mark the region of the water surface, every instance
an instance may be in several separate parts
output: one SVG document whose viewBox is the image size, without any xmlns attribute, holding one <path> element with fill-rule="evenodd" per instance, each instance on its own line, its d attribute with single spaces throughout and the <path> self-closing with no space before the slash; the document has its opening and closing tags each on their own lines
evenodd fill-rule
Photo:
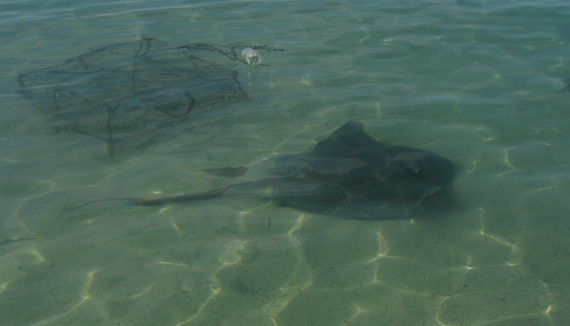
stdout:
<svg viewBox="0 0 570 326">
<path fill-rule="evenodd" d="M 568 5 L 563 1 L 256 1 L 138 1 L 108 2 L 78 1 L 4 1 L 0 6 L 1 59 L 0 162 L 0 317 L 6 325 L 515 325 L 562 325 L 570 319 L 569 276 L 569 107 L 570 92 L 560 92 L 570 74 L 568 63 L 570 26 Z M 271 45 L 285 51 L 262 53 L 264 66 L 252 67 L 236 62 L 221 62 L 224 68 L 235 70 L 249 100 L 223 105 L 163 131 L 168 138 L 108 155 L 101 139 L 55 128 L 53 118 L 38 111 L 33 101 L 19 94 L 18 74 L 55 65 L 107 45 L 135 41 L 146 35 L 174 46 L 199 42 L 230 46 Z M 206 173 L 202 169 L 248 165 L 251 173 L 237 179 L 243 181 L 262 176 L 254 166 L 277 153 L 304 152 L 350 119 L 363 122 L 368 133 L 388 143 L 425 149 L 451 159 L 461 168 L 455 181 L 456 202 L 450 207 L 428 207 L 407 221 L 356 221 L 280 208 L 251 199 L 224 197 L 210 201 L 153 208 L 125 206 L 116 203 L 67 211 L 61 209 L 99 198 L 159 196 L 210 190 L 234 181 Z"/>
</svg>

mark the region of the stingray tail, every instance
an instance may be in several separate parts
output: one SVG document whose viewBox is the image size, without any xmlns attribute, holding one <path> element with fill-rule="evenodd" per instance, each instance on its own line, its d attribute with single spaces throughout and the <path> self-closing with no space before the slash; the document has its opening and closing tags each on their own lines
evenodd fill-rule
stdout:
<svg viewBox="0 0 570 326">
<path fill-rule="evenodd" d="M 128 204 L 136 206 L 159 206 L 167 204 L 208 199 L 214 198 L 222 195 L 230 186 L 218 189 L 207 192 L 192 194 L 186 194 L 175 196 L 158 198 L 154 199 L 125 199 Z"/>
<path fill-rule="evenodd" d="M 104 199 L 96 200 L 84 203 L 80 205 L 67 208 L 63 208 L 62 210 L 73 210 L 77 209 L 96 203 L 100 202 L 119 201 L 124 201 L 127 203 L 125 204 L 133 205 L 137 205 L 130 202 L 135 201 L 138 199 L 122 198 L 118 198 L 120 199 Z"/>
<path fill-rule="evenodd" d="M 92 204 L 101 202 L 118 201 L 124 201 L 127 205 L 136 206 L 159 206 L 172 203 L 176 203 L 190 201 L 194 201 L 208 199 L 217 197 L 222 195 L 230 186 L 218 189 L 207 192 L 194 194 L 186 194 L 175 196 L 165 197 L 153 199 L 126 198 L 110 199 L 104 199 L 92 201 L 76 206 L 68 208 L 64 208 L 63 210 L 72 210 L 84 207 Z"/>
</svg>

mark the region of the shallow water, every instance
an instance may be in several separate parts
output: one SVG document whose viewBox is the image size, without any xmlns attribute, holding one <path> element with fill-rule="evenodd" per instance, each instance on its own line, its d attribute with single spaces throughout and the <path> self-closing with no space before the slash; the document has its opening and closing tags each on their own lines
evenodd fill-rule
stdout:
<svg viewBox="0 0 570 326">
<path fill-rule="evenodd" d="M 1 61 L 0 168 L 0 320 L 7 325 L 550 325 L 564 325 L 570 318 L 569 186 L 570 168 L 568 92 L 563 81 L 569 77 L 570 8 L 562 1 L 320 1 L 168 1 L 156 2 L 4 1 L 0 6 Z M 218 62 L 224 68 L 239 71 L 238 79 L 250 99 L 220 106 L 161 130 L 157 141 L 123 149 L 109 156 L 101 138 L 54 128 L 53 118 L 36 110 L 37 103 L 20 95 L 17 74 L 57 65 L 68 59 L 109 45 L 139 40 L 143 34 L 174 46 L 199 42 L 230 46 L 268 45 L 285 51 L 260 53 L 266 66 L 251 67 L 231 60 Z M 356 221 L 276 207 L 249 196 L 223 197 L 207 201 L 150 208 L 108 203 L 66 212 L 61 209 L 98 198 L 152 197 L 202 191 L 263 176 L 256 166 L 277 153 L 304 152 L 350 119 L 363 122 L 367 133 L 388 143 L 426 149 L 453 160 L 461 168 L 454 185 L 456 199 L 453 205 L 434 205 L 403 221 Z M 246 165 L 251 171 L 235 180 L 211 175 L 202 169 Z"/>
</svg>

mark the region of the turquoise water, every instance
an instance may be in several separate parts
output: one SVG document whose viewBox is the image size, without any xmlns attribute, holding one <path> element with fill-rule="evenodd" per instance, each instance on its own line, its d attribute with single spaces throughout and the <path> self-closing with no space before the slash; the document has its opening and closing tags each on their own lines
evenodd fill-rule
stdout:
<svg viewBox="0 0 570 326">
<path fill-rule="evenodd" d="M 569 92 L 564 80 L 570 77 L 567 60 L 570 52 L 570 8 L 565 1 L 317 1 L 119 1 L 115 2 L 63 1 L 3 1 L 0 5 L 1 60 L 0 163 L 0 318 L 2 325 L 562 325 L 570 319 L 569 274 L 570 123 Z M 251 67 L 233 60 L 215 59 L 222 68 L 239 72 L 238 79 L 250 99 L 225 102 L 184 122 L 160 128 L 159 137 L 109 154 L 103 139 L 65 129 L 49 115 L 40 112 L 38 103 L 20 94 L 17 75 L 60 64 L 69 59 L 107 46 L 140 40 L 143 35 L 176 46 L 199 42 L 229 46 L 266 45 L 285 51 L 260 52 L 265 66 Z M 429 150 L 452 160 L 461 168 L 453 185 L 457 199 L 452 208 L 419 211 L 412 219 L 389 221 L 356 221 L 263 204 L 248 195 L 158 207 L 132 207 L 113 202 L 67 211 L 61 209 L 99 198 L 152 197 L 210 190 L 227 184 L 265 176 L 256 166 L 274 154 L 311 151 L 313 145 L 349 120 L 362 121 L 368 134 L 389 143 Z M 247 165 L 249 172 L 236 181 L 207 174 L 202 169 Z"/>
</svg>

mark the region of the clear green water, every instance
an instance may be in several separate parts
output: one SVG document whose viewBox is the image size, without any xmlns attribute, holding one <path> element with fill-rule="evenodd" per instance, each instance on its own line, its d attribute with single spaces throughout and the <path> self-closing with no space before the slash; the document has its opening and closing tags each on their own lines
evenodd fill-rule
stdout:
<svg viewBox="0 0 570 326">
<path fill-rule="evenodd" d="M 127 1 L 123 2 L 55 1 L 3 1 L 0 5 L 0 87 L 0 319 L 2 325 L 524 325 L 565 325 L 570 318 L 570 272 L 569 229 L 570 196 L 569 95 L 562 80 L 570 77 L 570 9 L 566 1 L 321 1 Z M 47 67 L 104 46 L 138 40 L 143 34 L 174 45 L 201 42 L 217 44 L 266 44 L 286 50 L 261 54 L 268 66 L 254 68 L 230 62 L 226 68 L 235 69 L 251 100 L 225 105 L 168 131 L 170 140 L 108 156 L 101 141 L 83 134 L 54 132 L 53 121 L 34 108 L 35 103 L 18 94 L 17 74 Z M 95 198 L 148 197 L 209 190 L 233 181 L 203 173 L 204 168 L 243 165 L 250 166 L 277 153 L 308 151 L 318 141 L 349 120 L 362 121 L 369 134 L 386 142 L 430 150 L 453 160 L 462 168 L 454 184 L 459 202 L 452 208 L 401 221 L 354 221 L 260 204 L 247 196 L 154 208 L 123 206 L 115 202 L 71 211 L 61 210 Z"/>
</svg>

